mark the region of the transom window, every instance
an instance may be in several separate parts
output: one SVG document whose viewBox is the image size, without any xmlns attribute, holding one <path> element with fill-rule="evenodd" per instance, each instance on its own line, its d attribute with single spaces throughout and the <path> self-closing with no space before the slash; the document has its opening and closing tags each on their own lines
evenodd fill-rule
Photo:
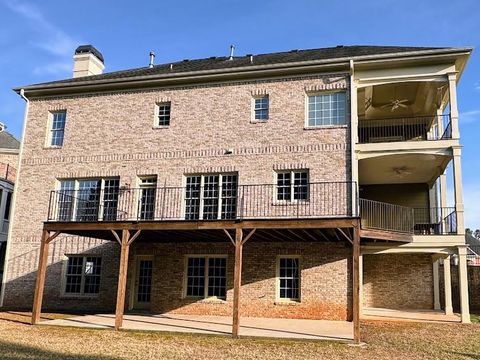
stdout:
<svg viewBox="0 0 480 360">
<path fill-rule="evenodd" d="M 185 219 L 190 220 L 205 219 L 209 220 L 218 219 L 234 219 L 236 215 L 237 203 L 237 191 L 238 179 L 237 174 L 206 174 L 204 175 L 195 175 L 186 177 L 185 201 Z"/>
<path fill-rule="evenodd" d="M 80 295 L 93 294 L 98 294 L 100 289 L 101 263 L 101 257 L 95 256 L 78 256 L 68 256 L 67 266 L 66 270 L 65 289 L 65 294 L 76 294 Z"/>
<path fill-rule="evenodd" d="M 161 103 L 157 104 L 156 108 L 157 116 L 157 121 L 156 125 L 159 126 L 169 126 L 170 124 L 171 104 L 170 102 L 164 102 L 166 103 Z"/>
<path fill-rule="evenodd" d="M 56 213 L 59 221 L 96 221 L 100 220 L 109 221 L 113 221 L 117 219 L 118 213 L 119 178 L 108 178 L 106 179 L 98 178 L 96 179 L 72 179 L 60 180 L 59 191 L 55 193 L 57 206 Z"/>
<path fill-rule="evenodd" d="M 226 295 L 226 256 L 217 256 L 213 257 L 187 257 L 186 282 L 186 297 L 213 297 L 225 299 Z"/>
<path fill-rule="evenodd" d="M 56 111 L 50 113 L 51 120 L 50 121 L 51 125 L 49 135 L 49 146 L 59 147 L 63 145 L 64 137 L 64 133 L 66 118 L 66 111 Z"/>
<path fill-rule="evenodd" d="M 269 117 L 269 97 L 270 96 L 266 95 L 265 96 L 259 97 L 254 98 L 254 119 L 257 120 L 267 120 Z"/>
<path fill-rule="evenodd" d="M 298 257 L 279 257 L 277 266 L 278 282 L 278 298 L 282 300 L 291 300 L 298 301 L 300 298 L 300 268 L 299 264 L 300 260 Z"/>
<path fill-rule="evenodd" d="M 313 127 L 317 126 L 340 125 L 346 125 L 346 92 L 342 91 L 339 92 L 311 95 L 308 96 L 308 126 Z"/>
<path fill-rule="evenodd" d="M 282 201 L 308 200 L 309 194 L 309 183 L 308 170 L 292 170 L 290 171 L 280 171 L 276 173 L 277 177 L 277 185 L 276 189 L 277 193 L 277 200 Z"/>
</svg>

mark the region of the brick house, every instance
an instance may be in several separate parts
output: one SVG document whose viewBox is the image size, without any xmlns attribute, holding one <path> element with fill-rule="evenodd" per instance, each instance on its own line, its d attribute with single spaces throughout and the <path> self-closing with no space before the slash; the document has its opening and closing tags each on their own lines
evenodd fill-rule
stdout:
<svg viewBox="0 0 480 360">
<path fill-rule="evenodd" d="M 116 311 L 116 328 L 122 327 L 123 311 L 174 312 L 188 314 L 233 315 L 233 335 L 238 335 L 239 316 L 353 320 L 358 341 L 359 317 L 365 307 L 440 309 L 439 261 L 458 254 L 462 322 L 469 322 L 469 317 L 456 87 L 472 49 L 377 46 L 345 46 L 259 55 L 235 56 L 182 61 L 105 74 L 102 54 L 91 46 L 80 46 L 74 56 L 74 78 L 15 89 L 27 102 L 19 179 L 15 192 L 14 219 L 7 254 L 8 264 L 2 296 L 3 307 L 33 308 L 33 323 L 38 322 L 41 308 L 83 311 Z M 445 312 L 452 312 L 450 271 L 445 271 Z M 446 177 L 452 175 L 456 203 L 447 206 Z"/>
</svg>

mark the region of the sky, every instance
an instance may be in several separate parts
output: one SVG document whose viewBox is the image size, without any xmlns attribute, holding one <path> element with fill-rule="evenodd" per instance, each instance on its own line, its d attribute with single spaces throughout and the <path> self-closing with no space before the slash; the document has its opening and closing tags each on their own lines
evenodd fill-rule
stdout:
<svg viewBox="0 0 480 360">
<path fill-rule="evenodd" d="M 24 101 L 10 89 L 14 87 L 72 77 L 72 58 L 75 48 L 82 44 L 94 44 L 104 55 L 107 72 L 148 65 L 148 54 L 152 49 L 156 54 L 156 64 L 179 60 L 228 55 L 230 44 L 236 44 L 236 55 L 254 54 L 341 45 L 398 45 L 413 46 L 478 47 L 480 43 L 480 0 L 362 0 L 325 1 L 301 0 L 250 0 L 154 1 L 98 0 L 64 1 L 0 0 L 0 121 L 7 125 L 7 130 L 21 138 L 24 107 Z M 480 228 L 480 80 L 480 47 L 472 55 L 458 87 L 461 140 L 463 146 L 462 161 L 466 227 Z"/>
</svg>

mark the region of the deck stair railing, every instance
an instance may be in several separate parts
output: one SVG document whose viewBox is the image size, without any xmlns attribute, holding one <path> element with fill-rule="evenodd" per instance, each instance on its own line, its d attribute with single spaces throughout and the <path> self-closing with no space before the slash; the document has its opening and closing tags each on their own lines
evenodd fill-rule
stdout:
<svg viewBox="0 0 480 360">
<path fill-rule="evenodd" d="M 367 229 L 377 230 L 420 235 L 449 235 L 457 233 L 457 222 L 456 211 L 454 207 L 413 208 L 388 203 L 365 199 L 360 199 L 360 212 L 362 228 Z"/>
<path fill-rule="evenodd" d="M 414 228 L 414 213 L 412 208 L 376 201 L 365 199 L 360 199 L 360 212 L 362 228 L 367 229 L 413 234 Z"/>
</svg>

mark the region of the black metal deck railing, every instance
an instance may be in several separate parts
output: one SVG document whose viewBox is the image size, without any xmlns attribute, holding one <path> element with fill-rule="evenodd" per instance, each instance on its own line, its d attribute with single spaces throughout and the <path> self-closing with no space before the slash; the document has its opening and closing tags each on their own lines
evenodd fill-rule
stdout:
<svg viewBox="0 0 480 360">
<path fill-rule="evenodd" d="M 355 182 L 320 182 L 278 186 L 270 184 L 257 185 L 199 186 L 174 187 L 118 188 L 101 189 L 97 188 L 82 190 L 61 190 L 51 191 L 48 214 L 48 221 L 76 222 L 119 221 L 203 220 L 256 219 L 322 218 L 358 216 L 352 205 L 352 193 L 357 191 Z"/>
<path fill-rule="evenodd" d="M 449 114 L 445 115 L 435 116 L 400 117 L 396 118 L 384 118 L 359 120 L 358 125 L 358 140 L 360 144 L 369 143 L 394 142 L 436 140 L 451 139 L 452 135 L 451 126 L 451 119 Z M 440 122 L 442 125 L 442 131 L 439 131 L 434 125 Z"/>
<path fill-rule="evenodd" d="M 359 199 L 362 228 L 366 229 L 381 230 L 408 234 L 425 235 L 449 235 L 457 233 L 457 222 L 456 211 L 454 207 L 413 208 L 382 202 L 365 199 Z"/>
</svg>

